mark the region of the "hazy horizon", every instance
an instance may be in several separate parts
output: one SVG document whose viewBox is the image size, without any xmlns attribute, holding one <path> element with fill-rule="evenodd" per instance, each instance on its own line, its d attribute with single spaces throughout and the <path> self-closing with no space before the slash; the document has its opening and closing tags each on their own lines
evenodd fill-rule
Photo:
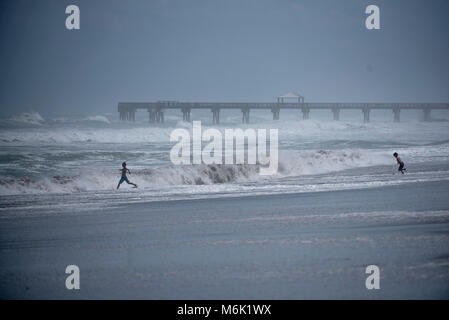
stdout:
<svg viewBox="0 0 449 320">
<path fill-rule="evenodd" d="M 36 111 L 43 115 L 115 112 L 118 101 L 154 101 L 168 99 L 184 101 L 275 101 L 276 96 L 292 90 L 305 96 L 306 102 L 322 101 L 353 102 L 449 102 L 449 43 L 447 39 L 449 2 L 436 0 L 431 5 L 425 1 L 338 1 L 210 1 L 133 1 L 132 6 L 122 1 L 19 1 L 0 2 L 0 25 L 2 44 L 0 63 L 3 77 L 0 86 L 0 116 L 8 116 L 28 111 Z M 81 29 L 68 31 L 65 27 L 65 7 L 71 4 L 79 5 L 81 13 Z M 381 13 L 381 30 L 365 29 L 365 7 L 371 4 L 379 5 Z"/>
</svg>

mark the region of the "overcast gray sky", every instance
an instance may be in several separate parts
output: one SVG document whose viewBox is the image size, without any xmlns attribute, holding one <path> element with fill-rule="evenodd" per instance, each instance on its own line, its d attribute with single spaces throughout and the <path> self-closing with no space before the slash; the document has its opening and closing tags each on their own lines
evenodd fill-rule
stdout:
<svg viewBox="0 0 449 320">
<path fill-rule="evenodd" d="M 369 0 L 308 0 L 220 0 L 81 0 L 1 0 L 0 5 L 0 27 L 1 39 L 0 62 L 0 109 L 3 116 L 33 110 L 46 114 L 92 114 L 102 112 L 115 112 L 118 101 L 152 101 L 164 99 L 175 99 L 185 101 L 273 101 L 277 95 L 294 90 L 304 95 L 307 101 L 334 101 L 339 102 L 376 101 L 449 102 L 449 0 Z M 381 30 L 366 30 L 365 25 L 365 7 L 370 4 L 379 5 L 381 12 Z M 65 27 L 65 7 L 71 4 L 79 5 L 81 13 L 81 29 L 69 31 Z"/>
</svg>

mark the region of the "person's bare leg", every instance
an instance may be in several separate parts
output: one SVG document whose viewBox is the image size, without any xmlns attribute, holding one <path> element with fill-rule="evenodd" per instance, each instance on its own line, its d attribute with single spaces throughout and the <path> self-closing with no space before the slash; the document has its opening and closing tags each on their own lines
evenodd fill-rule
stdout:
<svg viewBox="0 0 449 320">
<path fill-rule="evenodd" d="M 128 184 L 130 184 L 134 186 L 134 188 L 137 188 L 137 184 L 133 183 L 128 181 Z"/>
</svg>

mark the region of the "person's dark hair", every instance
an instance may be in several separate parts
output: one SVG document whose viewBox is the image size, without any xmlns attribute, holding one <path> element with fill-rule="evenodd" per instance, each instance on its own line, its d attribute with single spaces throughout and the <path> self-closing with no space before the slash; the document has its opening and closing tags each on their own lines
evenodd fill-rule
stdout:
<svg viewBox="0 0 449 320">
<path fill-rule="evenodd" d="M 122 165 L 122 167 L 126 167 L 126 162 L 123 162 Z"/>
<path fill-rule="evenodd" d="M 395 157 L 399 156 L 397 155 L 399 154 L 395 152 L 393 155 Z"/>
</svg>

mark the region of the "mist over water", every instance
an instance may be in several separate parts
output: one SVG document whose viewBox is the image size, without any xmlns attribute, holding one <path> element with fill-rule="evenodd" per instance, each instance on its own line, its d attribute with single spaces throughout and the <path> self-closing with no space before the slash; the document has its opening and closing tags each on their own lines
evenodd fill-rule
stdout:
<svg viewBox="0 0 449 320">
<path fill-rule="evenodd" d="M 182 116 L 174 111 L 166 111 L 164 124 L 149 124 L 147 112 L 138 113 L 136 123 L 120 122 L 116 113 L 73 117 L 46 117 L 34 112 L 25 113 L 0 120 L 0 205 L 6 208 L 12 204 L 14 197 L 32 197 L 36 195 L 51 197 L 67 193 L 75 203 L 93 196 L 105 201 L 140 201 L 181 199 L 186 197 L 251 195 L 265 193 L 274 194 L 278 193 L 320 191 L 379 186 L 418 181 L 449 178 L 449 114 L 445 111 L 433 111 L 431 122 L 422 122 L 420 112 L 401 112 L 401 123 L 394 123 L 391 112 L 373 112 L 371 122 L 364 125 L 361 112 L 342 112 L 340 121 L 332 121 L 330 112 L 311 112 L 311 120 L 303 120 L 300 111 L 281 111 L 281 120 L 273 121 L 268 110 L 250 112 L 250 124 L 241 124 L 241 113 L 237 111 L 222 111 L 220 125 L 214 126 L 223 133 L 225 128 L 279 129 L 279 169 L 276 175 L 265 177 L 259 175 L 257 165 L 191 165 L 177 166 L 170 163 L 169 152 L 174 143 L 169 142 L 170 133 L 177 128 L 191 129 L 191 123 L 181 122 Z M 122 161 L 127 161 L 131 174 L 129 179 L 140 187 L 132 190 L 124 183 L 119 191 L 114 190 L 120 177 L 120 169 Z M 401 155 L 409 171 L 405 176 L 396 175 L 395 161 L 391 154 L 395 151 Z M 211 114 L 205 111 L 193 111 L 192 120 L 202 120 L 203 130 L 212 127 Z"/>
</svg>

